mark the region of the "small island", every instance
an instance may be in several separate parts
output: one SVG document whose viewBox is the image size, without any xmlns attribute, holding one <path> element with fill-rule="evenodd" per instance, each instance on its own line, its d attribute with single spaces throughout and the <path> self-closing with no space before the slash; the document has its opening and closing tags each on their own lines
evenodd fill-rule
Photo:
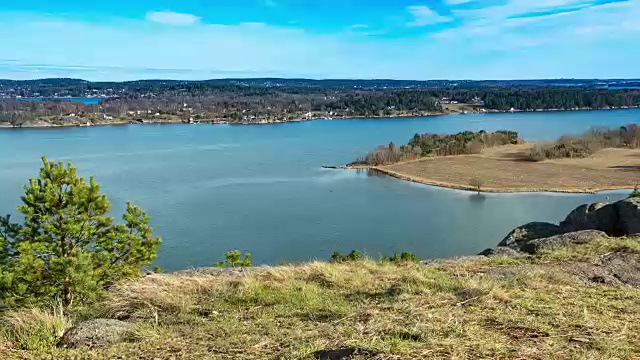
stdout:
<svg viewBox="0 0 640 360">
<path fill-rule="evenodd" d="M 487 132 L 465 132 L 452 135 L 418 134 L 406 145 L 397 148 L 393 143 L 379 147 L 365 156 L 346 166 L 331 168 L 352 169 L 365 169 L 385 174 L 399 179 L 428 185 L 472 191 L 505 193 L 530 192 L 594 193 L 609 190 L 634 189 L 640 184 L 640 127 L 634 123 L 617 129 L 593 129 L 579 136 L 565 136 L 553 142 L 530 143 L 518 138 L 517 133 L 509 131 Z"/>
</svg>

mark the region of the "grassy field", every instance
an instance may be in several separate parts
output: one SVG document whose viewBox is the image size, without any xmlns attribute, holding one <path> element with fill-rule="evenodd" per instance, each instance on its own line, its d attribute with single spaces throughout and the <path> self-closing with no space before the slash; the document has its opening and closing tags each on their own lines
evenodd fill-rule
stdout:
<svg viewBox="0 0 640 360">
<path fill-rule="evenodd" d="M 63 322 L 57 314 L 34 310 L 9 312 L 2 315 L 0 359 L 40 358 L 231 359 L 295 359 L 332 358 L 357 350 L 361 354 L 353 358 L 400 359 L 481 359 L 632 359 L 640 356 L 640 288 L 617 280 L 601 281 L 600 275 L 615 270 L 602 265 L 603 255 L 630 254 L 637 257 L 640 250 L 640 238 L 604 239 L 590 244 L 553 250 L 535 256 L 480 258 L 446 261 L 427 266 L 418 263 L 384 264 L 369 260 L 353 263 L 312 263 L 303 265 L 253 269 L 243 274 L 197 275 L 153 275 L 114 287 L 99 306 L 79 310 Z M 127 341 L 102 349 L 67 350 L 55 347 L 55 337 L 74 322 L 97 317 L 118 318 L 134 324 L 136 329 Z"/>
<path fill-rule="evenodd" d="M 482 180 L 482 191 L 497 192 L 555 191 L 560 192 L 592 192 L 619 189 L 631 189 L 640 183 L 640 149 L 604 149 L 587 158 L 581 159 L 559 159 L 534 162 L 525 160 L 527 153 L 532 144 L 521 144 L 485 149 L 481 154 L 443 157 L 431 157 L 413 161 L 377 167 L 380 170 L 398 178 L 421 183 L 439 186 L 471 190 L 476 188 L 470 184 L 473 178 Z"/>
</svg>

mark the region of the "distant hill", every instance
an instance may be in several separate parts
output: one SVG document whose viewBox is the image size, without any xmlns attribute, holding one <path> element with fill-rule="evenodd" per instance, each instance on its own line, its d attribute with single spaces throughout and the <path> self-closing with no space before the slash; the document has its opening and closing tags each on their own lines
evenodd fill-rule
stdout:
<svg viewBox="0 0 640 360">
<path fill-rule="evenodd" d="M 197 81 L 171 80 L 142 80 L 122 82 L 92 82 L 80 79 L 60 78 L 49 78 L 51 79 L 27 80 L 0 80 L 0 86 L 58 87 L 75 86 L 88 86 L 93 88 L 116 87 L 150 87 L 166 85 L 187 84 L 226 85 L 239 85 L 273 87 L 300 87 L 323 88 L 388 88 L 392 89 L 411 88 L 440 88 L 444 87 L 459 88 L 497 88 L 520 87 L 571 87 L 604 88 L 610 87 L 621 88 L 640 88 L 640 79 L 551 79 L 529 80 L 430 80 L 423 81 L 412 80 L 374 79 L 370 80 L 348 79 L 325 79 L 321 80 L 307 79 L 275 78 L 239 78 L 213 79 Z"/>
</svg>

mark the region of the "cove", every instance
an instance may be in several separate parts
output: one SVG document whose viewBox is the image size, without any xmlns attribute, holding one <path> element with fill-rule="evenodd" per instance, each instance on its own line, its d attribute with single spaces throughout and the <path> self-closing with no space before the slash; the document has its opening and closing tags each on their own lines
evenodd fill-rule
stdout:
<svg viewBox="0 0 640 360">
<path fill-rule="evenodd" d="M 496 244 L 514 227 L 532 221 L 558 222 L 571 210 L 582 203 L 617 200 L 626 196 L 625 191 L 592 195 L 552 194 L 498 194 L 482 195 L 409 183 L 383 176 L 370 176 L 365 172 L 321 169 L 322 165 L 344 164 L 380 144 L 405 143 L 416 133 L 450 133 L 465 130 L 515 130 L 528 140 L 552 139 L 564 134 L 582 132 L 593 126 L 615 127 L 639 121 L 640 109 L 625 110 L 457 115 L 411 118 L 320 120 L 311 122 L 245 126 L 218 125 L 140 125 L 53 129 L 8 129 L 0 131 L 0 213 L 15 214 L 23 186 L 30 177 L 37 175 L 40 155 L 53 160 L 73 161 L 83 176 L 93 175 L 107 194 L 116 213 L 121 212 L 127 199 L 139 204 L 151 215 L 155 232 L 163 238 L 157 263 L 168 271 L 215 264 L 225 251 L 236 249 L 251 252 L 255 264 L 274 264 L 329 258 L 334 251 L 362 250 L 373 256 L 408 250 L 423 258 L 471 255 Z"/>
</svg>

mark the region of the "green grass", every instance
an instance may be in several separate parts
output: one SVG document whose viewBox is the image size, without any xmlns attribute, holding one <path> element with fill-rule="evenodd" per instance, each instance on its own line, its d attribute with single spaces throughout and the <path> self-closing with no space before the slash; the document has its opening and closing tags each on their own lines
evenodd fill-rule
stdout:
<svg viewBox="0 0 640 360">
<path fill-rule="evenodd" d="M 640 252 L 640 239 L 631 239 L 604 239 L 590 244 L 559 249 L 535 257 L 495 258 L 483 260 L 450 262 L 429 266 L 413 263 L 390 264 L 366 260 L 342 263 L 312 263 L 303 265 L 255 269 L 246 276 L 180 276 L 165 274 L 151 275 L 137 281 L 121 284 L 111 290 L 106 300 L 92 311 L 93 316 L 121 318 L 136 324 L 136 335 L 127 342 L 96 350 L 78 350 L 56 349 L 50 341 L 25 349 L 23 337 L 7 338 L 0 358 L 25 358 L 42 356 L 108 358 L 310 359 L 317 350 L 356 347 L 370 349 L 384 359 L 446 358 L 467 359 L 488 358 L 521 359 L 628 359 L 640 355 L 640 289 L 627 285 L 607 285 L 590 282 L 574 270 L 576 263 L 595 266 L 600 255 L 617 251 Z"/>
</svg>

